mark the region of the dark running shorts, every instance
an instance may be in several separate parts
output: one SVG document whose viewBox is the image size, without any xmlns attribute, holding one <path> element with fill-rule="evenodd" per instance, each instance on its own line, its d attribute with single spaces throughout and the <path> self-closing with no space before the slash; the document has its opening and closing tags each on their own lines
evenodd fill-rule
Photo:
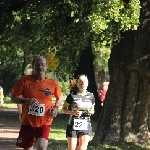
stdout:
<svg viewBox="0 0 150 150">
<path fill-rule="evenodd" d="M 45 125 L 41 127 L 32 127 L 28 125 L 21 125 L 21 128 L 19 133 L 19 137 L 17 139 L 16 146 L 18 146 L 22 148 L 29 148 L 33 146 L 34 144 L 34 140 L 40 138 L 46 138 L 44 139 L 48 140 L 50 130 L 50 126 L 49 125 Z"/>
<path fill-rule="evenodd" d="M 70 124 L 67 125 L 66 134 L 66 138 L 69 137 L 77 138 L 81 135 L 87 135 L 91 136 L 92 134 L 92 129 L 90 121 L 88 125 L 88 130 L 73 130 L 73 125 L 68 125 Z"/>
</svg>

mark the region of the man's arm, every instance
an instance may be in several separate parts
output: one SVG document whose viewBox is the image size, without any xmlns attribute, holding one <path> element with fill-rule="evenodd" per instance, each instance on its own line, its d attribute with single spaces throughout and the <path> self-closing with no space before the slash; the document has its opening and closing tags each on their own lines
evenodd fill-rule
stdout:
<svg viewBox="0 0 150 150">
<path fill-rule="evenodd" d="M 11 99 L 12 103 L 21 104 L 25 104 L 34 105 L 38 105 L 38 103 L 39 103 L 37 99 L 33 98 L 23 98 L 19 96 L 14 96 L 16 95 L 12 94 Z"/>
<path fill-rule="evenodd" d="M 60 96 L 58 100 L 57 98 L 56 101 L 54 105 L 50 110 L 50 116 L 53 118 L 57 116 L 57 110 L 61 104 L 61 103 L 63 99 L 63 94 L 62 92 Z"/>
<path fill-rule="evenodd" d="M 17 104 L 19 115 L 19 120 L 21 124 L 21 120 L 22 108 L 22 104 Z"/>
<path fill-rule="evenodd" d="M 14 103 L 18 104 L 22 104 L 23 101 L 21 100 L 23 100 L 22 97 L 23 96 L 15 96 L 13 93 L 11 97 L 11 102 Z"/>
<path fill-rule="evenodd" d="M 61 105 L 63 98 L 63 93 L 61 93 L 61 97 L 60 95 L 59 99 L 57 99 L 55 105 L 59 107 Z"/>
</svg>

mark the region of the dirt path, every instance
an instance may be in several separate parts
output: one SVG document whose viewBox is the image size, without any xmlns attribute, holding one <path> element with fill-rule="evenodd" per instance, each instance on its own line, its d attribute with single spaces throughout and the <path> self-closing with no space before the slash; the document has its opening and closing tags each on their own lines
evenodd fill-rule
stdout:
<svg viewBox="0 0 150 150">
<path fill-rule="evenodd" d="M 0 150 L 21 150 L 21 149 L 15 146 L 16 138 L 17 138 L 20 127 L 19 121 L 18 118 L 18 114 L 17 109 L 4 109 L 0 108 Z"/>
</svg>

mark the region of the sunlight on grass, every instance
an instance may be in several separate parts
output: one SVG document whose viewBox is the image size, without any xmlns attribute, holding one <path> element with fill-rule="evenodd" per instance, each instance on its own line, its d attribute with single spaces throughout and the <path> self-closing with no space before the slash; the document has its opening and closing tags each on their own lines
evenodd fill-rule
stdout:
<svg viewBox="0 0 150 150">
<path fill-rule="evenodd" d="M 9 103 L 8 104 L 4 103 L 1 107 L 0 105 L 0 108 L 17 108 L 17 104 Z"/>
<path fill-rule="evenodd" d="M 58 114 L 56 118 L 54 118 L 51 128 L 51 131 L 49 135 L 49 143 L 48 150 L 67 150 L 67 146 L 66 131 L 67 124 L 69 119 L 69 115 L 63 114 L 61 111 L 61 107 L 62 107 L 61 105 L 58 111 Z M 92 129 L 93 127 L 93 132 L 89 143 L 88 148 L 87 150 L 146 150 L 150 149 L 149 147 L 145 145 L 145 146 L 135 143 L 126 142 L 122 142 L 114 143 L 109 145 L 105 144 L 103 145 L 95 146 L 92 144 L 92 140 L 94 136 L 96 128 L 97 128 L 97 121 L 92 119 L 91 118 Z M 0 105 L 0 109 L 6 109 L 17 108 L 17 105 L 15 104 L 10 103 L 6 103 L 1 106 Z"/>
<path fill-rule="evenodd" d="M 62 140 L 66 140 L 65 134 L 65 130 L 63 129 L 54 129 L 52 128 L 50 133 L 50 137 L 53 139 Z"/>
<path fill-rule="evenodd" d="M 50 138 L 49 143 L 49 150 L 67 150 L 67 146 L 66 131 L 67 124 L 69 119 L 69 115 L 63 114 L 61 112 L 61 110 L 56 118 L 54 118 L 51 128 L 51 130 L 49 138 Z M 92 141 L 97 124 L 97 122 L 92 120 L 91 123 L 93 128 L 93 132 L 91 138 Z M 88 150 L 93 150 L 93 147 L 89 146 L 88 145 Z"/>
</svg>

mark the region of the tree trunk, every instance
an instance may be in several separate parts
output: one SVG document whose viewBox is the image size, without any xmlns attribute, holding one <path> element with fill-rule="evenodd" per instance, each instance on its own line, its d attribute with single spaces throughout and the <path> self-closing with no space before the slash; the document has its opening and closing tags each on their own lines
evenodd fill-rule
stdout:
<svg viewBox="0 0 150 150">
<path fill-rule="evenodd" d="M 99 116 L 98 124 L 93 141 L 95 144 L 99 144 L 117 142 L 122 140 L 128 142 L 133 142 L 150 143 L 149 128 L 150 130 L 150 20 L 149 22 L 150 14 L 150 0 L 141 0 L 141 7 L 142 5 L 140 20 L 140 25 L 137 31 L 127 31 L 122 35 L 123 37 L 119 44 L 118 44 L 113 47 L 109 61 L 109 66 L 110 82 L 109 87 L 106 98 L 103 115 Z"/>
<path fill-rule="evenodd" d="M 95 80 L 95 75 L 93 63 L 94 56 L 93 56 L 91 47 L 89 46 L 90 47 L 86 47 L 82 54 L 80 58 L 79 64 L 74 74 L 74 78 L 76 78 L 78 75 L 83 74 L 87 75 L 89 82 L 88 91 L 93 93 L 95 97 L 95 109 L 96 111 L 94 116 L 96 119 L 99 115 L 100 109 L 100 104 L 98 96 L 97 88 Z"/>
</svg>

